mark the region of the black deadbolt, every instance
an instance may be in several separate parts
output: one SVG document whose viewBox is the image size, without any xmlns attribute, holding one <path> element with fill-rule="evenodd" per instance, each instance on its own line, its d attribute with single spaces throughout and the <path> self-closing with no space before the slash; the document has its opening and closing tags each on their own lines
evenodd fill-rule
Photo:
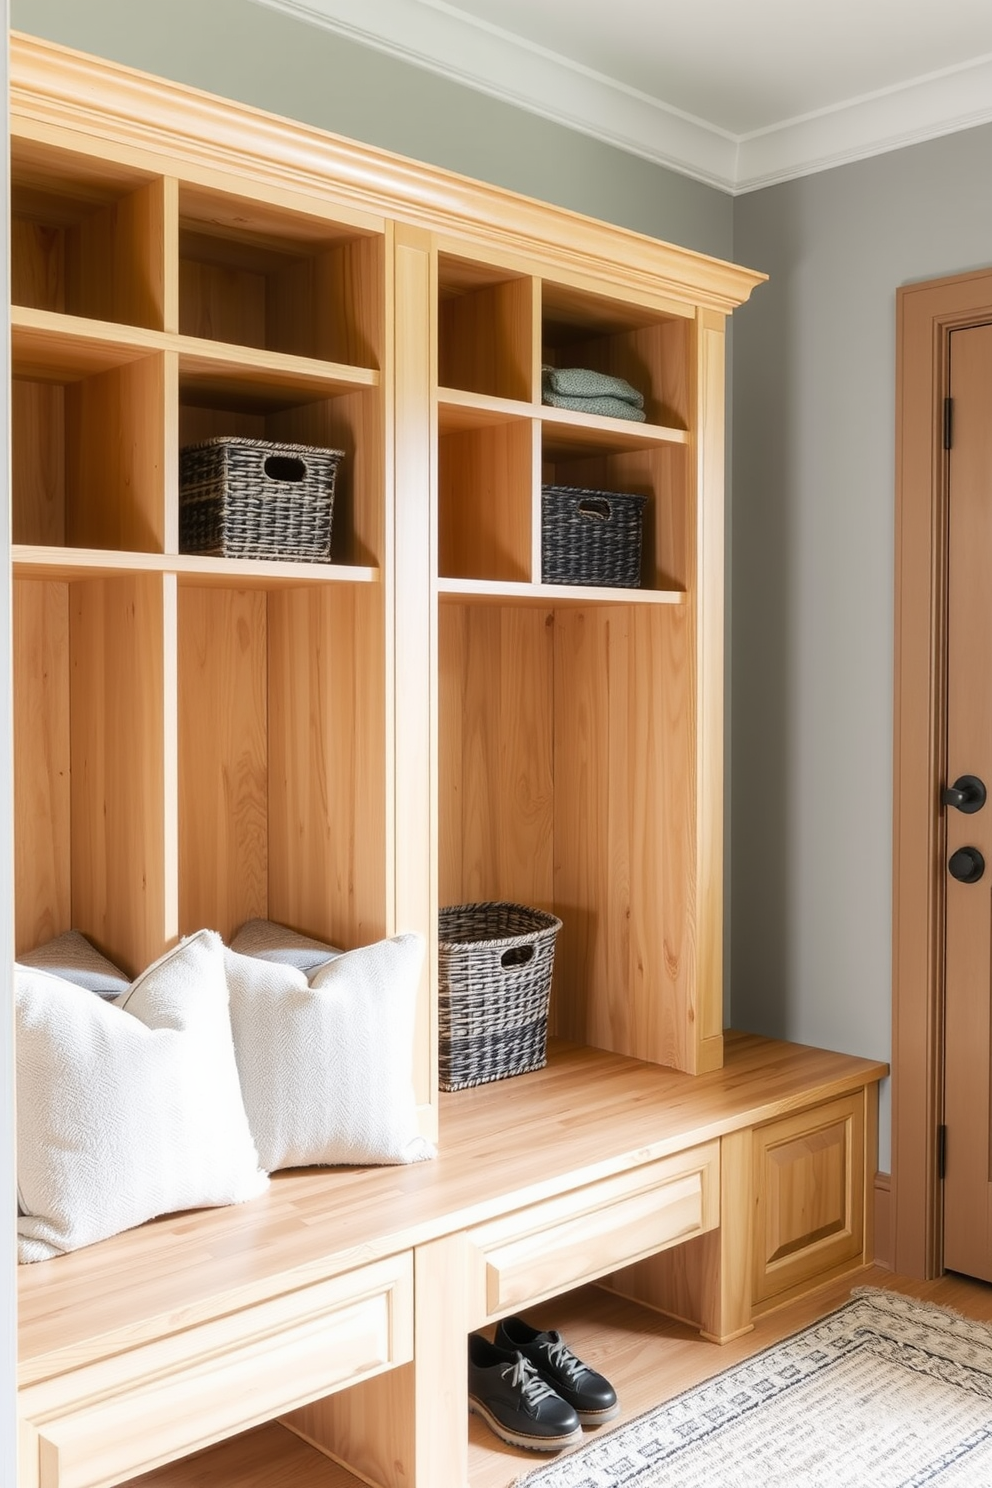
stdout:
<svg viewBox="0 0 992 1488">
<path fill-rule="evenodd" d="M 985 859 L 980 850 L 970 845 L 959 849 L 952 854 L 948 864 L 949 873 L 958 881 L 969 884 L 977 882 L 982 878 L 985 870 Z"/>
<path fill-rule="evenodd" d="M 984 806 L 987 796 L 985 784 L 979 777 L 972 775 L 962 775 L 955 781 L 953 786 L 946 787 L 942 793 L 942 804 L 950 806 L 966 814 L 973 814 Z"/>
</svg>

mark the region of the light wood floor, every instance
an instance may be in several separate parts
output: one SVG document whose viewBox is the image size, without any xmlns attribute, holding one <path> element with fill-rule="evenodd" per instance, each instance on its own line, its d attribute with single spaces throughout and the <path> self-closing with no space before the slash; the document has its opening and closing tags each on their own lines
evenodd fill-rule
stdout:
<svg viewBox="0 0 992 1488">
<path fill-rule="evenodd" d="M 992 1321 L 992 1286 L 951 1275 L 932 1282 L 914 1282 L 872 1266 L 764 1316 L 750 1334 L 722 1347 L 702 1341 L 693 1330 L 590 1286 L 527 1314 L 534 1324 L 561 1330 L 574 1351 L 613 1380 L 624 1412 L 611 1428 L 809 1324 L 847 1300 L 853 1286 L 868 1285 L 890 1288 L 949 1307 L 977 1320 Z M 281 1427 L 272 1424 L 133 1481 L 135 1488 L 302 1488 L 358 1488 L 359 1480 L 305 1445 Z M 521 1474 L 547 1459 L 506 1447 L 474 1416 L 469 1423 L 471 1488 L 508 1488 Z"/>
</svg>

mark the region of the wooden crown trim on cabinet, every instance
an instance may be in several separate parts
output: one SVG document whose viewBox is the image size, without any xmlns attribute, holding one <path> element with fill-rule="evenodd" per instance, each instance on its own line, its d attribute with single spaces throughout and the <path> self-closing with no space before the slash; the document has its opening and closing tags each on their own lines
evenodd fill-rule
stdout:
<svg viewBox="0 0 992 1488">
<path fill-rule="evenodd" d="M 610 225 L 302 124 L 13 31 L 10 37 L 11 110 L 22 132 L 28 125 L 40 140 L 50 128 L 75 130 L 84 149 L 89 139 L 99 151 L 155 153 L 164 150 L 179 154 L 211 179 L 218 170 L 244 177 L 253 195 L 290 189 L 327 201 L 328 180 L 333 178 L 336 218 L 347 204 L 359 212 L 395 218 L 442 235 L 453 234 L 463 248 L 475 236 L 517 254 L 534 255 L 570 274 L 607 275 L 619 291 L 646 291 L 729 313 L 768 276 Z M 374 230 L 382 224 L 355 218 L 355 225 Z"/>
</svg>

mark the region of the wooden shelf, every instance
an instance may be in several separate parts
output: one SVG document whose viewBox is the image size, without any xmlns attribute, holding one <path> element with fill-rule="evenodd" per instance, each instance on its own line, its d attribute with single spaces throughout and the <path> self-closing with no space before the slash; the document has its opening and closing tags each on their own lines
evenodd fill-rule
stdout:
<svg viewBox="0 0 992 1488">
<path fill-rule="evenodd" d="M 185 401 L 217 405 L 225 402 L 238 407 L 269 409 L 293 406 L 303 401 L 331 397 L 358 389 L 379 387 L 379 374 L 374 370 L 314 361 L 306 358 L 248 348 L 228 347 L 188 337 L 176 338 L 175 348 L 179 354 L 179 373 Z"/>
<path fill-rule="evenodd" d="M 335 584 L 377 584 L 380 580 L 379 571 L 371 567 L 324 564 L 309 564 L 272 560 L 229 559 L 185 554 L 153 554 L 15 544 L 12 549 L 15 577 L 63 581 L 134 574 L 177 574 L 180 583 L 223 586 L 272 588 Z"/>
<path fill-rule="evenodd" d="M 379 385 L 379 373 L 373 369 L 320 361 L 291 354 L 211 342 L 203 339 L 71 316 L 58 312 L 14 306 L 11 312 L 12 373 L 16 377 L 41 381 L 70 380 L 101 372 L 155 353 L 176 352 L 179 357 L 179 372 L 187 384 L 207 397 L 244 397 L 256 392 L 256 401 L 280 401 L 286 406 L 305 397 L 318 398 Z"/>
<path fill-rule="evenodd" d="M 519 583 L 479 580 L 441 578 L 436 583 L 440 601 L 473 604 L 518 604 L 538 606 L 545 609 L 550 607 L 604 605 L 685 605 L 687 597 L 684 592 L 672 590 L 625 589 L 601 587 Z"/>
<path fill-rule="evenodd" d="M 539 414 L 543 426 L 545 452 L 559 458 L 574 454 L 596 452 L 610 453 L 643 449 L 656 445 L 677 446 L 689 444 L 689 435 L 686 430 L 574 412 L 542 405 Z"/>
<path fill-rule="evenodd" d="M 685 445 L 690 441 L 687 430 L 594 415 L 511 399 L 496 397 L 449 388 L 439 388 L 437 393 L 438 427 L 440 435 L 485 428 L 513 421 L 538 419 L 544 427 L 544 448 L 557 454 L 634 450 L 654 445 Z"/>
</svg>

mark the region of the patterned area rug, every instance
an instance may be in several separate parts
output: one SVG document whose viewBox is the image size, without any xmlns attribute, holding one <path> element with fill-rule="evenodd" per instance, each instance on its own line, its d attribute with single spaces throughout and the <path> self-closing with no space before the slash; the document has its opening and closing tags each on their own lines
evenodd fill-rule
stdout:
<svg viewBox="0 0 992 1488">
<path fill-rule="evenodd" d="M 870 1488 L 989 1488 L 992 1483 L 992 1328 L 892 1292 L 865 1288 L 854 1291 L 851 1301 L 821 1321 L 667 1403 L 518 1480 L 525 1488 Z"/>
</svg>

